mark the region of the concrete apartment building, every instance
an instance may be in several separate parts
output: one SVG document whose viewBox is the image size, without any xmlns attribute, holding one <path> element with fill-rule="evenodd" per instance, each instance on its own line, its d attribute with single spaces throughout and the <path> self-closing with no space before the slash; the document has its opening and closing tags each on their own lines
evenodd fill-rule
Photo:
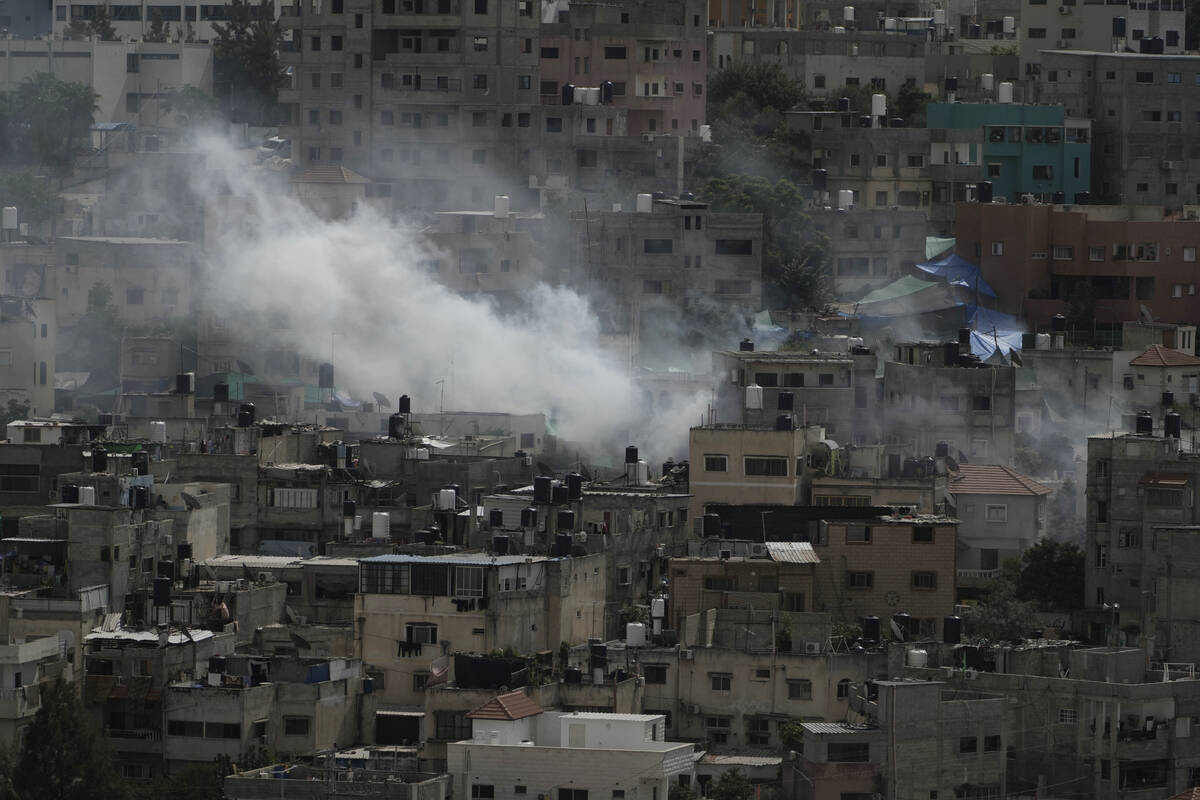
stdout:
<svg viewBox="0 0 1200 800">
<path fill-rule="evenodd" d="M 1088 50 L 1058 50 L 1041 53 L 1042 73 L 1038 86 L 1040 101 L 1065 105 L 1068 116 L 1093 119 L 1092 197 L 1099 202 L 1161 206 L 1174 213 L 1200 200 L 1200 169 L 1190 135 L 1200 111 L 1200 103 L 1194 96 L 1195 75 L 1200 71 L 1200 56 L 1113 52 L 1108 48 Z M 1178 15 L 1177 29 L 1182 31 L 1182 10 Z"/>
<path fill-rule="evenodd" d="M 886 410 L 885 422 L 888 441 L 910 443 L 916 455 L 934 453 L 944 444 L 952 458 L 961 451 L 971 463 L 1010 464 L 1013 456 L 1013 435 L 1016 429 L 1016 368 L 1011 365 L 980 364 L 976 361 L 945 365 L 946 345 L 928 343 L 896 345 L 892 358 L 885 361 L 882 388 Z"/>
<path fill-rule="evenodd" d="M 1046 327 L 1054 315 L 1068 312 L 1070 300 L 1080 283 L 1089 288 L 1094 297 L 1094 330 L 1103 332 L 1126 321 L 1144 320 L 1143 307 L 1157 321 L 1193 323 L 1199 313 L 1193 264 L 1200 235 L 1200 221 L 1164 218 L 1158 207 L 1054 205 L 1012 205 L 967 203 L 957 206 L 956 253 L 980 265 L 984 277 L 997 293 L 997 310 L 1022 315 L 1030 325 Z"/>
<path fill-rule="evenodd" d="M 166 4 L 143 0 L 132 4 L 116 6 L 109 9 L 109 19 L 119 39 L 141 40 L 149 33 L 152 21 L 158 18 L 169 25 L 172 41 L 178 39 L 207 41 L 214 38 L 213 23 L 225 22 L 227 12 L 224 4 L 198 6 L 194 5 Z M 40 33 L 52 33 L 54 40 L 68 38 L 72 23 L 92 21 L 96 16 L 96 3 L 73 4 L 55 3 L 52 29 Z"/>
<path fill-rule="evenodd" d="M 1133 3 L 1121 8 L 1090 2 L 1073 1 L 1060 4 L 1040 3 L 1023 5 L 1019 13 L 1018 45 L 1023 74 L 1036 80 L 1039 73 L 1044 81 L 1048 71 L 1054 68 L 1046 52 L 1060 50 L 1112 53 L 1128 48 L 1136 51 L 1149 46 L 1151 38 L 1157 40 L 1158 53 L 1179 54 L 1184 53 L 1185 6 L 1180 0 L 1162 0 L 1156 3 Z"/>
<path fill-rule="evenodd" d="M 912 265 L 926 260 L 925 242 L 929 224 L 926 215 L 919 210 L 862 206 L 856 206 L 843 211 L 826 208 L 814 208 L 810 214 L 816 229 L 826 234 L 830 243 L 830 258 L 832 277 L 836 295 L 840 298 L 856 297 L 883 286 L 911 272 Z"/>
<path fill-rule="evenodd" d="M 1081 648 L 1060 643 L 1032 641 L 1019 647 L 958 647 L 927 644 L 928 666 L 904 666 L 904 676 L 921 681 L 941 681 L 948 691 L 1002 696 L 1001 757 L 1007 750 L 1006 788 L 1009 793 L 1033 794 L 1039 786 L 1057 786 L 1055 791 L 1102 799 L 1168 797 L 1194 784 L 1200 744 L 1190 729 L 1200 707 L 1191 664 L 1147 663 L 1144 649 L 1123 647 Z M 964 654 L 969 668 L 963 669 Z"/>
<path fill-rule="evenodd" d="M 579 799 L 618 792 L 637 800 L 665 798 L 674 784 L 691 782 L 694 773 L 693 744 L 665 740 L 665 718 L 660 715 L 547 711 L 520 691 L 501 695 L 469 713 L 472 738 L 448 744 L 447 766 L 455 796 L 493 796 L 500 800 L 509 800 L 529 793 Z"/>
<path fill-rule="evenodd" d="M 604 555 L 560 558 L 473 555 L 438 556 L 383 555 L 361 560 L 359 593 L 355 597 L 355 645 L 369 673 L 382 677 L 375 688 L 382 702 L 409 705 L 419 704 L 429 673 L 430 662 L 448 650 L 483 652 L 511 647 L 518 654 L 555 649 L 561 642 L 579 642 L 604 633 L 606 576 Z"/>
<path fill-rule="evenodd" d="M 0 405 L 7 408 L 9 403 L 28 404 L 30 416 L 48 416 L 54 412 L 55 406 L 54 400 L 57 328 L 55 301 L 51 299 L 5 295 L 0 297 Z"/>
<path fill-rule="evenodd" d="M 878 793 L 888 797 L 932 797 L 981 798 L 1006 796 L 1006 700 L 1002 695 L 954 686 L 938 680 L 886 680 L 855 687 L 851 705 L 865 722 L 807 722 L 803 724 L 803 751 L 784 776 L 797 797 L 812 800 Z"/>
<path fill-rule="evenodd" d="M 1089 614 L 1089 637 L 1092 641 L 1141 647 L 1154 658 L 1172 662 L 1193 660 L 1200 651 L 1200 621 L 1185 598 L 1195 589 L 1188 566 L 1195 560 L 1194 533 L 1198 523 L 1192 498 L 1200 471 L 1190 447 L 1182 452 L 1179 438 L 1124 433 L 1090 437 L 1088 441 L 1085 600 Z"/>
<path fill-rule="evenodd" d="M 547 265 L 542 260 L 538 237 L 542 230 L 544 218 L 541 213 L 510 212 L 507 206 L 508 196 L 495 197 L 493 211 L 461 211 L 436 213 L 432 228 L 424 234 L 434 253 L 421 264 L 433 279 L 460 294 L 467 295 L 486 294 L 504 309 L 519 309 L 534 287 L 549 280 Z"/>
</svg>

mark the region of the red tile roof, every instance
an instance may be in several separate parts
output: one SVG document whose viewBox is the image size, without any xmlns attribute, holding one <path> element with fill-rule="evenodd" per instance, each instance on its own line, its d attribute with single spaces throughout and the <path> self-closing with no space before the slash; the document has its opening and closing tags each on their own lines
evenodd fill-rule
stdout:
<svg viewBox="0 0 1200 800">
<path fill-rule="evenodd" d="M 470 719 L 483 719 L 513 721 L 542 713 L 544 709 L 535 701 L 520 691 L 514 691 L 496 697 L 486 702 L 466 715 Z"/>
<path fill-rule="evenodd" d="M 1155 344 L 1150 346 L 1141 354 L 1131 360 L 1130 365 L 1135 366 L 1167 367 L 1172 366 L 1193 366 L 1200 365 L 1200 358 L 1159 344 Z"/>
<path fill-rule="evenodd" d="M 1051 489 L 1024 475 L 1008 467 L 997 465 L 958 464 L 958 473 L 951 479 L 950 492 L 956 494 L 1013 495 L 1024 496 L 1039 496 L 1051 493 Z"/>
</svg>

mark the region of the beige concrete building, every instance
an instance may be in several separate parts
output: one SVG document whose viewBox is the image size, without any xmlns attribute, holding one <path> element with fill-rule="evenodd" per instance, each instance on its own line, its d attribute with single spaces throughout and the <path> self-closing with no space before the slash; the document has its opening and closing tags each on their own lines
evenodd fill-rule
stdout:
<svg viewBox="0 0 1200 800">
<path fill-rule="evenodd" d="M 378 556 L 360 561 L 359 591 L 355 603 L 355 630 L 358 652 L 370 674 L 377 677 L 376 690 L 383 702 L 419 705 L 433 659 L 449 651 L 486 651 L 510 648 L 519 654 L 556 649 L 561 642 L 579 642 L 604 634 L 606 589 L 605 556 L 598 555 L 570 558 L 474 555 L 448 556 Z"/>
<path fill-rule="evenodd" d="M 0 300 L 0 407 L 7 408 L 9 402 L 28 403 L 30 416 L 48 416 L 54 412 L 55 356 L 57 325 L 54 300 L 4 295 Z"/>
</svg>

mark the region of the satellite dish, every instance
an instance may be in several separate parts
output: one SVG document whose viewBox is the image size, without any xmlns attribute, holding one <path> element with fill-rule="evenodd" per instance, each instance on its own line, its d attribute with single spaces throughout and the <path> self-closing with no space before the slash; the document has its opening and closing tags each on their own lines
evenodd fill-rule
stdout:
<svg viewBox="0 0 1200 800">
<path fill-rule="evenodd" d="M 373 398 L 379 408 L 390 408 L 391 404 L 386 396 L 377 392 L 372 392 Z"/>
<path fill-rule="evenodd" d="M 536 463 L 540 475 L 551 476 L 555 474 L 553 470 L 547 465 L 544 462 L 538 461 Z"/>
<path fill-rule="evenodd" d="M 1154 321 L 1153 316 L 1145 304 L 1139 304 L 1140 316 L 1142 322 L 1147 323 L 1151 323 Z"/>
</svg>

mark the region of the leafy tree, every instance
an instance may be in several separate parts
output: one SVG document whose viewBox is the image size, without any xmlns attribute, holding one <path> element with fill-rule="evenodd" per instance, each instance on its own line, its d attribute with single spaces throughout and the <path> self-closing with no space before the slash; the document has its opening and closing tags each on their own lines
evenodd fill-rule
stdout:
<svg viewBox="0 0 1200 800">
<path fill-rule="evenodd" d="M 694 790 L 689 786 L 685 786 L 678 783 L 674 783 L 670 786 L 669 795 L 669 800 L 697 800 L 697 796 Z"/>
<path fill-rule="evenodd" d="M 86 719 L 75 686 L 59 679 L 55 683 L 44 685 L 41 692 L 41 705 L 20 746 L 11 773 L 11 789 L 16 800 L 120 800 L 126 797 L 124 784 L 112 768 L 108 755 L 96 738 L 90 721 Z"/>
<path fill-rule="evenodd" d="M 789 77 L 778 64 L 767 64 L 756 62 L 738 62 L 710 76 L 707 99 L 710 108 L 715 108 L 718 118 L 734 109 L 758 111 L 771 110 L 782 113 L 792 108 L 805 98 L 803 85 Z"/>
<path fill-rule="evenodd" d="M 110 309 L 113 291 L 111 287 L 108 283 L 101 281 L 93 285 L 88 291 L 87 308 L 88 313 Z"/>
<path fill-rule="evenodd" d="M 57 206 L 57 196 L 49 180 L 44 176 L 37 175 L 33 170 L 23 170 L 0 177 L 0 205 L 12 205 L 19 209 L 23 221 L 44 222 L 53 219 Z"/>
<path fill-rule="evenodd" d="M 218 758 L 215 762 L 191 764 L 149 783 L 130 786 L 130 800 L 160 800 L 165 797 L 174 800 L 224 800 L 223 785 L 223 778 L 232 772 L 228 758 Z"/>
<path fill-rule="evenodd" d="M 19 402 L 16 400 L 10 399 L 7 404 L 7 409 L 0 413 L 0 426 L 6 426 L 12 422 L 28 418 L 32 406 L 27 402 Z"/>
<path fill-rule="evenodd" d="M 969 607 L 963 615 L 966 630 L 972 636 L 994 640 L 1014 640 L 1024 638 L 1033 626 L 1036 605 L 1019 597 L 1020 565 L 1016 560 L 1009 560 L 1002 565 L 999 576 L 988 585 L 985 597 L 980 603 Z"/>
<path fill-rule="evenodd" d="M 227 103 L 234 121 L 262 124 L 275 111 L 278 90 L 288 83 L 277 52 L 284 37 L 282 27 L 275 18 L 273 3 L 269 0 L 253 3 L 248 0 L 232 0 L 226 7 L 228 23 L 213 25 L 216 36 L 214 43 L 214 85 L 220 98 Z"/>
<path fill-rule="evenodd" d="M 176 115 L 175 126 L 191 131 L 214 125 L 221 117 L 220 109 L 216 100 L 195 86 L 187 85 L 163 93 L 162 110 Z"/>
<path fill-rule="evenodd" d="M 753 786 L 747 777 L 738 769 L 734 768 L 726 771 L 715 781 L 709 793 L 709 797 L 713 800 L 749 800 L 753 793 Z"/>
<path fill-rule="evenodd" d="M 108 4 L 97 4 L 95 8 L 95 17 L 89 22 L 89 33 L 102 41 L 113 41 L 117 40 L 117 33 L 111 22 L 110 15 L 110 10 Z"/>
<path fill-rule="evenodd" d="M 26 164 L 31 162 L 49 165 L 62 172 L 70 171 L 75 156 L 86 144 L 99 97 L 88 84 L 61 81 L 49 73 L 39 73 L 20 84 L 6 96 L 3 106 L 3 142 L 9 155 L 16 161 Z"/>
<path fill-rule="evenodd" d="M 803 729 L 801 721 L 797 720 L 790 720 L 780 725 L 779 730 L 780 739 L 786 749 L 799 750 L 803 740 Z"/>
<path fill-rule="evenodd" d="M 152 7 L 149 13 L 149 28 L 144 37 L 145 42 L 160 43 L 168 42 L 170 29 L 169 23 L 166 23 L 161 12 L 156 8 Z"/>
<path fill-rule="evenodd" d="M 1084 593 L 1085 554 L 1077 545 L 1050 539 L 1043 539 L 1023 553 L 1017 588 L 1020 599 L 1035 603 L 1042 611 L 1083 609 Z"/>
<path fill-rule="evenodd" d="M 923 126 L 925 122 L 925 116 L 926 108 L 931 99 L 931 95 L 920 89 L 915 83 L 906 82 L 900 87 L 895 100 L 895 110 L 897 115 L 905 120 L 907 126 Z"/>
</svg>

